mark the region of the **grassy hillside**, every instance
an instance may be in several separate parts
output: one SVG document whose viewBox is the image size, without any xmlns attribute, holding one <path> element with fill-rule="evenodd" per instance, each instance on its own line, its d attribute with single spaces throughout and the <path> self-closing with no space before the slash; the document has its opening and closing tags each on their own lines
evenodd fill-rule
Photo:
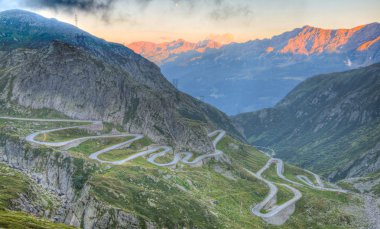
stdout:
<svg viewBox="0 0 380 229">
<path fill-rule="evenodd" d="M 133 214 L 142 219 L 155 222 L 160 226 L 170 228 L 178 226 L 205 228 L 276 228 L 267 224 L 261 219 L 251 214 L 250 208 L 264 199 L 268 192 L 268 188 L 260 181 L 245 172 L 244 168 L 254 172 L 258 171 L 267 161 L 268 157 L 247 144 L 242 143 L 228 136 L 227 136 L 216 146 L 225 153 L 221 160 L 211 159 L 201 167 L 191 167 L 180 164 L 174 168 L 158 167 L 147 162 L 143 157 L 118 166 L 101 165 L 89 159 L 87 155 L 106 146 L 123 140 L 117 137 L 114 141 L 108 140 L 97 140 L 85 142 L 75 148 L 70 149 L 69 153 L 76 159 L 77 163 L 85 161 L 91 164 L 98 164 L 86 179 L 91 188 L 90 192 L 100 201 Z M 307 188 L 301 188 L 304 197 L 296 205 L 296 211 L 292 217 L 281 228 L 356 228 L 361 217 L 360 204 L 353 196 L 349 195 L 315 191 Z M 3 120 L 0 124 L 1 128 L 11 130 L 2 136 L 3 140 L 12 137 L 21 137 L 36 130 L 55 128 L 65 124 L 55 123 L 45 124 L 33 122 L 13 121 L 7 121 Z M 302 174 L 302 169 L 286 165 L 286 176 L 292 180 L 296 174 Z M 286 189 L 280 189 L 279 201 L 284 202 L 292 196 Z M 274 181 L 278 179 L 271 169 L 265 176 Z M 77 175 L 85 174 L 85 171 L 80 172 L 81 166 L 77 166 Z M 141 140 L 140 145 L 150 144 L 148 140 Z M 359 208 L 354 214 L 346 209 Z M 52 151 L 47 148 L 40 153 L 47 154 Z M 21 219 L 14 218 L 14 222 L 21 222 Z M 78 190 L 84 186 L 81 186 L 77 186 Z M 19 177 L 23 177 L 20 172 Z"/>
<path fill-rule="evenodd" d="M 25 196 L 36 205 L 39 205 L 43 207 L 47 210 L 55 205 L 60 204 L 56 200 L 45 192 L 30 179 L 21 173 L 0 163 L 0 228 L 24 229 L 25 228 L 41 229 L 46 228 L 73 228 L 62 224 L 56 224 L 42 218 L 40 218 L 18 211 L 17 200 L 21 196 Z"/>
<path fill-rule="evenodd" d="M 241 114 L 234 117 L 234 121 L 241 128 L 252 145 L 269 146 L 275 149 L 278 156 L 293 164 L 309 169 L 334 179 L 341 179 L 347 177 L 367 175 L 379 169 L 375 162 L 379 160 L 380 145 L 378 145 L 380 138 L 380 63 L 364 68 L 345 72 L 322 75 L 310 78 L 299 85 L 292 91 L 278 104 L 273 108 L 266 109 L 255 112 Z"/>
</svg>

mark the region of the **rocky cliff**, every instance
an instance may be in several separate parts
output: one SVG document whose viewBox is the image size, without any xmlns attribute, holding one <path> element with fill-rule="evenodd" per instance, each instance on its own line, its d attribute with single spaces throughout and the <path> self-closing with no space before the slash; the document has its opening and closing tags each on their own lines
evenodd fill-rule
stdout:
<svg viewBox="0 0 380 229">
<path fill-rule="evenodd" d="M 136 216 L 116 208 L 110 206 L 98 200 L 91 195 L 91 191 L 92 187 L 86 182 L 91 178 L 91 174 L 99 169 L 98 165 L 87 162 L 81 159 L 71 157 L 66 153 L 38 148 L 32 148 L 20 140 L 2 136 L 0 152 L 0 161 L 15 169 L 22 171 L 26 175 L 27 175 L 46 190 L 56 197 L 56 202 L 53 209 L 44 206 L 40 207 L 38 203 L 29 201 L 27 197 L 22 196 L 18 199 L 13 201 L 16 207 L 15 210 L 21 210 L 39 216 L 49 217 L 52 221 L 83 228 L 108 228 L 112 227 L 117 228 L 155 228 L 154 224 L 147 222 Z M 42 195 L 42 192 L 36 195 Z"/>
<path fill-rule="evenodd" d="M 123 126 L 126 131 L 145 134 L 157 142 L 163 142 L 174 146 L 179 149 L 191 149 L 197 152 L 209 152 L 213 146 L 206 136 L 208 131 L 215 129 L 225 129 L 235 136 L 240 137 L 226 115 L 212 107 L 176 90 L 162 75 L 159 68 L 155 65 L 121 45 L 106 42 L 90 35 L 70 25 L 53 20 L 46 19 L 34 14 L 23 11 L 5 11 L 0 14 L 0 63 L 0 100 L 3 108 L 12 104 L 17 104 L 29 109 L 51 108 L 73 118 L 101 120 Z"/>
<path fill-rule="evenodd" d="M 379 170 L 380 114 L 380 64 L 375 64 L 367 67 L 341 73 L 335 73 L 313 77 L 300 84 L 273 108 L 237 115 L 233 119 L 242 130 L 251 143 L 255 145 L 270 146 L 277 149 L 278 155 L 286 160 L 321 173 L 333 180 L 340 179 L 347 177 L 362 176 Z"/>
</svg>

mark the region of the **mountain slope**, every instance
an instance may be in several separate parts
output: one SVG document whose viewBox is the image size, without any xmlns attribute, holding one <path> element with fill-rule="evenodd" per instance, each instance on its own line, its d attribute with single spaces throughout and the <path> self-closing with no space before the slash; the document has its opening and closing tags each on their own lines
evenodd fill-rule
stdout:
<svg viewBox="0 0 380 229">
<path fill-rule="evenodd" d="M 165 142 L 182 149 L 190 148 L 198 152 L 206 152 L 212 149 L 212 145 L 206 136 L 210 129 L 220 128 L 231 132 L 235 136 L 239 135 L 225 115 L 214 108 L 176 90 L 163 76 L 157 66 L 122 45 L 106 42 L 74 27 L 57 21 L 53 19 L 47 19 L 25 11 L 13 10 L 0 13 L 0 60 L 1 102 L 2 112 L 16 104 L 26 108 L 37 109 L 48 108 L 53 109 L 73 118 L 101 120 L 123 126 L 125 130 L 142 133 L 147 135 L 158 142 Z"/>
<path fill-rule="evenodd" d="M 313 77 L 303 82 L 293 90 L 279 103 L 274 108 L 264 109 L 256 112 L 240 114 L 232 118 L 240 126 L 251 144 L 274 147 L 278 151 L 278 156 L 290 162 L 326 175 L 335 180 L 347 177 L 362 176 L 378 171 L 380 167 L 380 93 L 380 63 L 367 67 L 341 73 L 334 73 Z"/>
<path fill-rule="evenodd" d="M 347 70 L 369 65 L 380 61 L 380 23 L 374 23 L 349 29 L 329 30 L 306 26 L 275 36 L 270 39 L 255 40 L 244 43 L 236 43 L 223 46 L 219 49 L 209 49 L 202 53 L 190 52 L 179 54 L 175 60 L 161 64 L 162 71 L 169 80 L 178 79 L 179 89 L 195 97 L 205 97 L 205 101 L 209 102 L 228 114 L 233 114 L 250 111 L 273 106 L 301 81 L 314 75 Z"/>
<path fill-rule="evenodd" d="M 143 42 L 145 41 L 138 42 L 134 42 L 126 46 L 131 49 L 135 52 L 141 55 L 155 63 L 161 65 L 167 62 L 174 61 L 179 54 L 187 52 L 192 52 L 191 51 L 200 53 L 204 52 L 208 49 L 220 48 L 222 45 L 216 41 L 208 40 L 200 41 L 196 43 L 188 42 L 182 39 L 180 39 L 170 42 L 158 43 L 158 44 L 150 42 Z"/>
<path fill-rule="evenodd" d="M 87 229 L 94 228 L 268 228 L 276 228 L 251 213 L 252 206 L 264 201 L 270 193 L 267 185 L 248 172 L 263 171 L 269 158 L 259 151 L 228 136 L 225 137 L 215 146 L 224 153 L 220 158 L 211 158 L 198 166 L 185 166 L 181 163 L 168 167 L 156 166 L 143 157 L 139 157 L 119 165 L 103 164 L 89 158 L 89 154 L 127 139 L 92 139 L 72 148 L 61 148 L 32 144 L 24 137 L 34 132 L 78 125 L 78 123 L 57 121 L 42 119 L 20 120 L 0 118 L 0 161 L 11 168 L 0 166 L 0 225 L 6 227 L 23 222 L 23 214 L 9 210 L 20 210 L 58 222 Z M 292 210 L 283 211 L 280 217 L 286 219 L 290 213 L 290 217 L 280 228 L 357 228 L 366 224 L 360 199 L 356 196 L 346 193 L 336 194 L 297 185 L 303 196 Z M 49 141 L 86 136 L 86 132 L 72 129 L 68 132 L 56 131 L 40 137 Z M 314 182 L 316 180 L 309 173 L 293 166 L 285 165 L 284 176 L 296 182 L 296 174 L 305 174 Z M 293 198 L 292 193 L 282 186 L 278 186 L 277 203 L 281 205 Z M 284 182 L 276 173 L 273 166 L 262 175 L 274 182 Z M 137 154 L 141 148 L 152 143 L 146 142 L 140 146 L 124 149 L 126 155 Z M 162 163 L 174 159 L 174 154 L 167 154 L 156 161 Z M 32 193 L 28 187 L 37 182 L 39 188 Z M 112 131 L 103 129 L 101 133 L 106 134 Z M 22 181 L 27 181 L 26 185 L 19 186 Z M 23 203 L 20 209 L 18 205 L 13 203 Z M 46 193 L 40 187 L 51 191 Z M 52 201 L 42 201 L 48 198 Z"/>
</svg>

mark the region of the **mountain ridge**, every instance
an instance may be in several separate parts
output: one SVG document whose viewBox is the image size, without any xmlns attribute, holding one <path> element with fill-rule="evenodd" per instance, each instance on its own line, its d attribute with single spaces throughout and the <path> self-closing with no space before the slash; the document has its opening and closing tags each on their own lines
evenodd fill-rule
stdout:
<svg viewBox="0 0 380 229">
<path fill-rule="evenodd" d="M 278 46 L 276 51 L 279 53 L 286 53 L 310 55 L 311 54 L 319 54 L 325 51 L 330 52 L 337 52 L 339 48 L 343 45 L 358 31 L 367 26 L 380 26 L 378 22 L 369 23 L 350 28 L 328 29 L 307 25 L 268 38 L 251 40 L 244 42 L 233 42 L 232 45 L 237 44 L 244 44 L 252 42 L 274 40 L 278 42 L 278 38 L 288 40 L 286 45 L 282 44 Z M 180 38 L 172 41 L 159 43 L 144 41 L 136 41 L 125 45 L 135 52 L 150 60 L 154 60 L 164 52 L 171 47 L 183 43 L 181 46 L 184 49 L 174 50 L 171 54 L 177 54 L 192 51 L 196 51 L 201 53 L 205 52 L 205 48 L 213 49 L 217 49 L 231 44 L 222 44 L 212 40 L 203 40 L 195 43 L 186 41 Z M 380 36 L 378 36 L 373 39 L 361 44 L 361 46 L 357 48 L 360 51 L 364 51 L 379 40 Z M 166 63 L 160 59 L 154 62 L 160 65 Z M 271 45 L 265 48 L 265 50 L 273 48 Z M 312 45 L 302 42 L 310 42 L 311 39 Z M 307 50 L 306 46 L 310 46 L 311 50 Z M 206 48 L 201 46 L 206 42 Z"/>
<path fill-rule="evenodd" d="M 376 40 L 380 35 L 380 23 L 372 23 L 355 29 L 339 30 L 325 30 L 308 27 L 299 28 L 273 37 L 271 39 L 255 40 L 243 43 L 233 43 L 225 45 L 218 49 L 209 49 L 203 53 L 188 52 L 178 55 L 175 60 L 161 65 L 162 71 L 169 80 L 177 79 L 179 89 L 195 97 L 199 97 L 230 115 L 252 111 L 273 106 L 300 82 L 312 76 L 326 73 L 343 71 L 369 65 L 380 61 L 380 40 Z"/>
<path fill-rule="evenodd" d="M 206 49 L 211 49 L 218 48 L 222 47 L 222 44 L 212 40 L 206 40 L 200 41 L 195 43 L 186 41 L 182 39 L 178 39 L 173 41 L 160 43 L 156 43 L 143 41 L 134 42 L 126 45 L 127 47 L 131 49 L 135 52 L 141 55 L 159 65 L 163 64 L 167 62 L 172 61 L 176 58 L 176 55 L 183 53 L 192 51 L 201 53 L 206 51 Z"/>
</svg>

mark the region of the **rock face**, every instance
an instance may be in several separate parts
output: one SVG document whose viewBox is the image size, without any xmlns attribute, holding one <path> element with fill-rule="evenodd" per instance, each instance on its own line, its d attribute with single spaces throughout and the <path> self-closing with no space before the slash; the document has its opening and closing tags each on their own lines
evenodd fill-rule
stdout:
<svg viewBox="0 0 380 229">
<path fill-rule="evenodd" d="M 225 129 L 235 136 L 240 137 L 226 115 L 214 108 L 176 90 L 162 75 L 158 67 L 125 47 L 121 45 L 106 42 L 90 35 L 70 25 L 53 20 L 49 20 L 34 14 L 23 11 L 5 11 L 0 14 L 0 60 L 0 99 L 4 107 L 11 103 L 15 103 L 27 108 L 35 109 L 48 108 L 56 110 L 72 118 L 98 120 L 109 122 L 123 126 L 127 131 L 145 134 L 155 141 L 172 145 L 179 149 L 191 149 L 198 152 L 209 152 L 213 146 L 207 137 L 207 132 L 213 129 Z"/>
<path fill-rule="evenodd" d="M 218 49 L 209 49 L 204 52 L 187 52 L 176 55 L 176 58 L 160 65 L 163 73 L 169 80 L 178 79 L 178 85 L 179 89 L 195 97 L 204 96 L 206 101 L 230 115 L 274 106 L 279 101 L 300 82 L 314 75 L 348 70 L 373 64 L 380 61 L 380 23 L 373 23 L 348 29 L 329 30 L 307 26 L 283 33 L 270 39 L 254 40 L 243 43 L 234 43 L 225 45 Z"/>
<path fill-rule="evenodd" d="M 344 177 L 348 178 L 353 177 L 361 177 L 380 171 L 380 141 L 378 141 L 378 143 L 372 148 L 368 150 L 361 155 L 361 157 L 356 160 L 351 162 L 344 166 L 339 170 L 335 172 L 330 175 L 330 178 L 338 177 L 340 178 Z"/>
<path fill-rule="evenodd" d="M 340 73 L 335 73 L 313 77 L 300 84 L 273 108 L 237 115 L 233 119 L 253 145 L 268 146 L 274 147 L 279 157 L 291 162 L 321 173 L 333 180 L 342 179 L 346 177 L 363 176 L 378 171 L 380 167 L 379 161 L 380 127 L 380 64 L 375 64 L 364 68 Z"/>
<path fill-rule="evenodd" d="M 91 194 L 91 186 L 87 185 L 86 180 L 82 180 L 80 188 L 75 181 L 79 173 L 83 176 L 88 173 L 93 169 L 94 164 L 78 163 L 78 159 L 72 158 L 67 154 L 60 152 L 54 152 L 26 147 L 21 141 L 8 139 L 4 141 L 4 147 L 0 151 L 0 161 L 5 163 L 11 167 L 21 171 L 29 176 L 44 188 L 54 193 L 59 196 L 60 202 L 59 207 L 51 212 L 41 214 L 41 209 L 28 202 L 23 202 L 23 206 L 21 210 L 37 215 L 48 217 L 53 221 L 87 229 L 98 228 L 140 228 L 142 227 L 155 228 L 154 224 L 142 221 L 133 215 L 107 205 L 95 199 Z M 23 197 L 21 199 L 14 202 L 23 201 Z"/>
</svg>

